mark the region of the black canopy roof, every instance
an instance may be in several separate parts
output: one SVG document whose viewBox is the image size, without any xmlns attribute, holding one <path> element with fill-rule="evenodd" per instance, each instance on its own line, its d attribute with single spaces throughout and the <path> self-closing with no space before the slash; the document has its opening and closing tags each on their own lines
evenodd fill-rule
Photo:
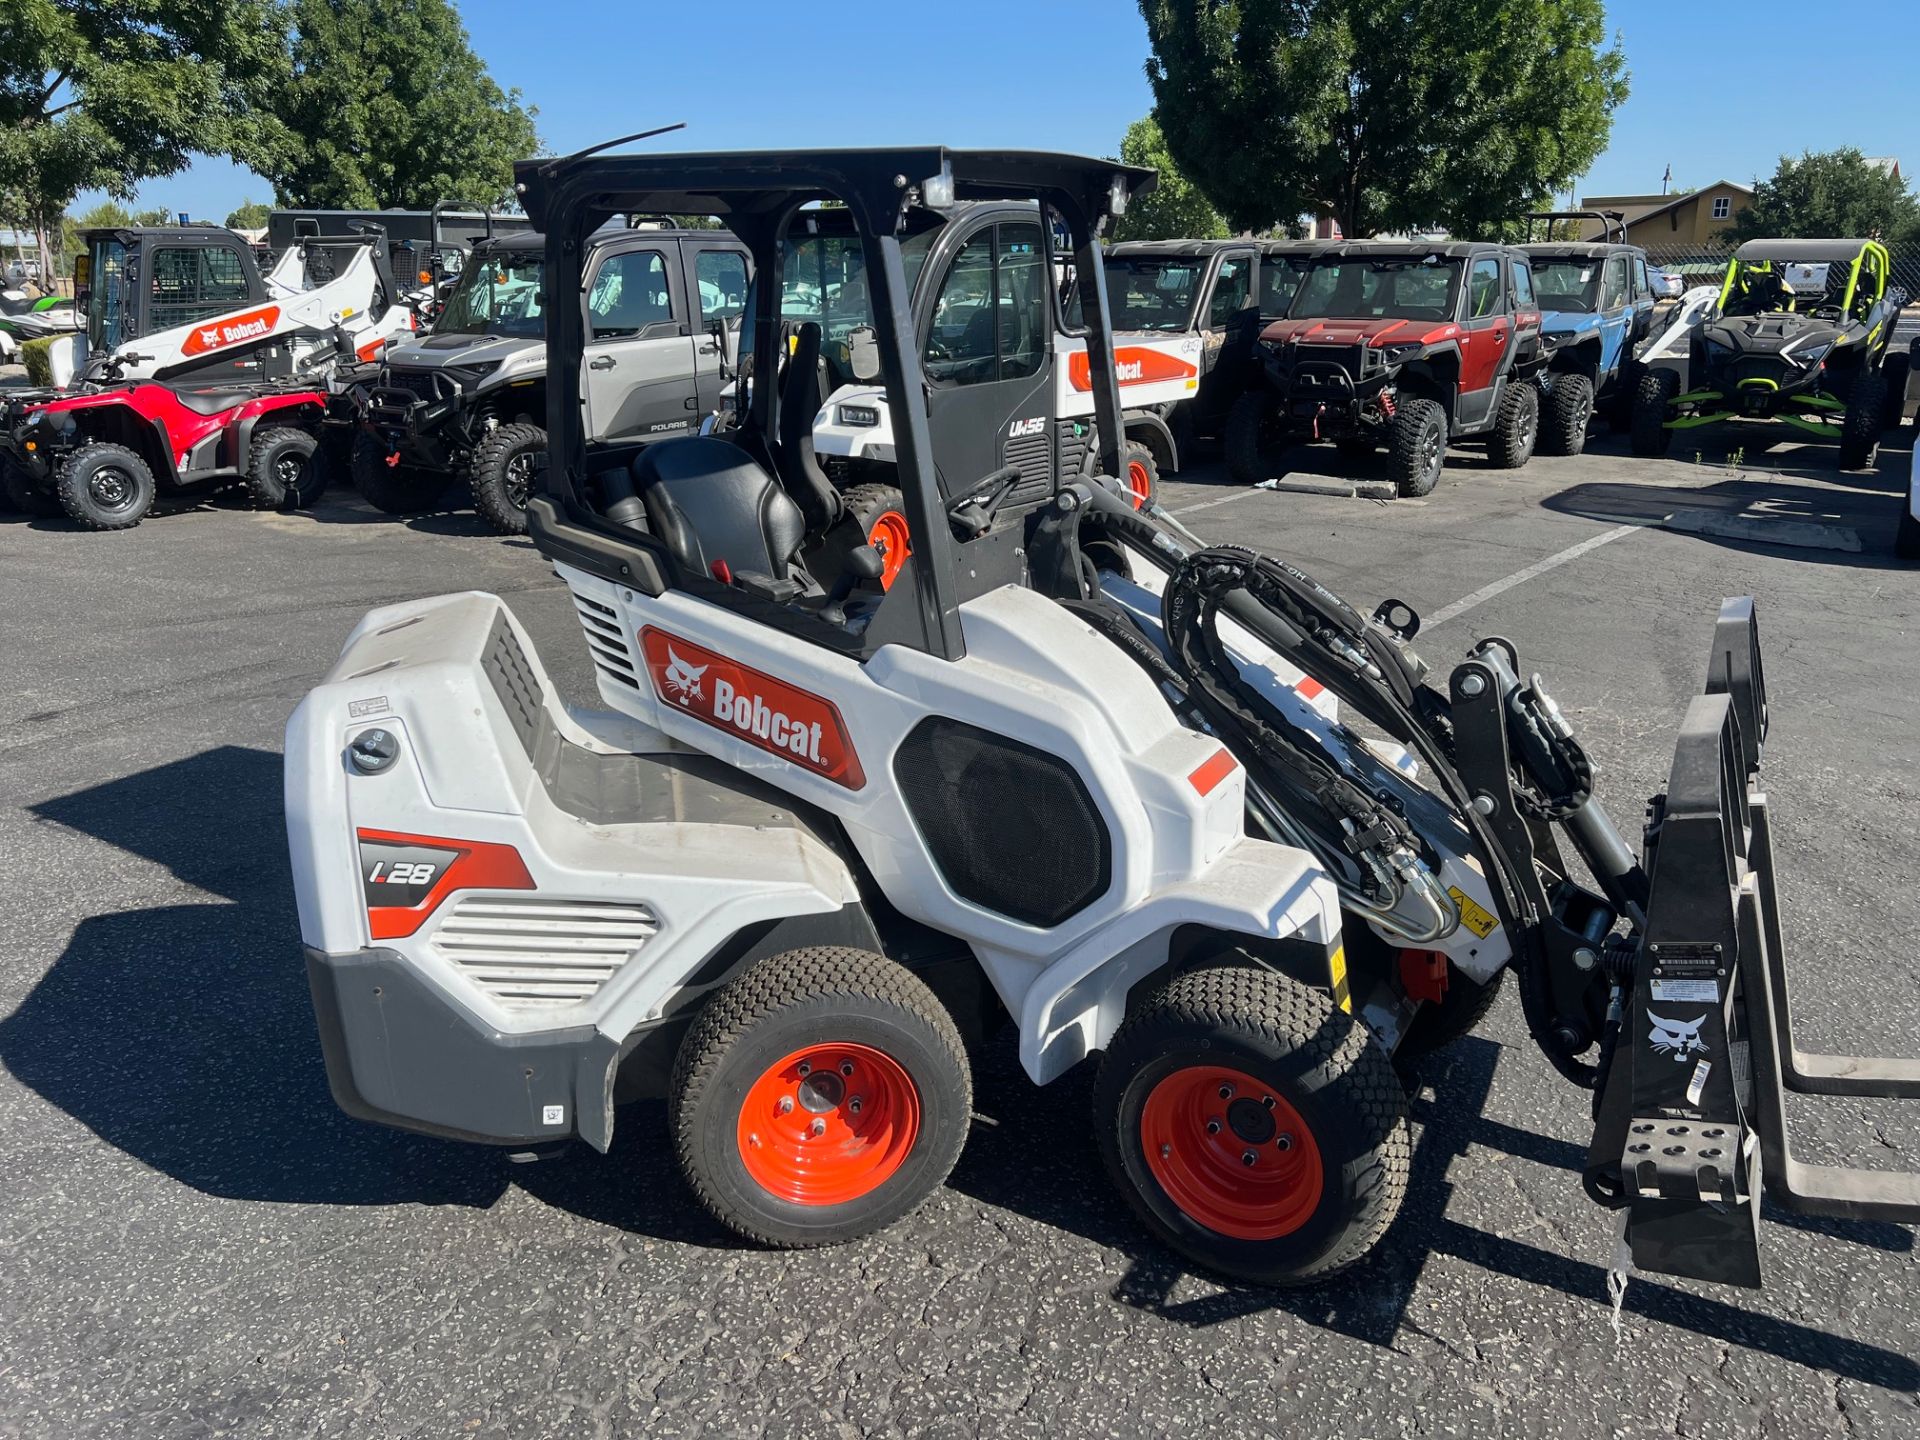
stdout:
<svg viewBox="0 0 1920 1440">
<path fill-rule="evenodd" d="M 1736 258 L 1744 262 L 1773 262 L 1793 264 L 1851 263 L 1869 242 L 1862 239 L 1810 238 L 1806 239 L 1760 239 L 1745 242 L 1735 252 Z"/>
</svg>

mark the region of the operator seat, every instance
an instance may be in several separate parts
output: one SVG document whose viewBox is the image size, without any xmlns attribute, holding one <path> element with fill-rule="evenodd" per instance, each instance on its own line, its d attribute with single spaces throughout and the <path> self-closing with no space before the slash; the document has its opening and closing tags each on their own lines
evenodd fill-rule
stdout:
<svg viewBox="0 0 1920 1440">
<path fill-rule="evenodd" d="M 649 528 L 687 569 L 724 580 L 762 577 L 783 590 L 795 584 L 802 595 L 819 589 L 797 560 L 808 530 L 802 510 L 762 465 L 738 445 L 715 437 L 685 437 L 650 445 L 632 462 L 629 473 L 646 513 Z"/>
<path fill-rule="evenodd" d="M 813 449 L 812 426 L 822 404 L 819 377 L 821 345 L 821 326 L 808 321 L 798 328 L 782 381 L 779 397 L 777 461 L 786 491 L 798 504 L 811 533 L 820 534 L 831 528 L 844 512 L 839 493 L 818 463 Z"/>
<path fill-rule="evenodd" d="M 211 417 L 236 408 L 259 396 L 260 392 L 256 390 L 202 387 L 195 389 L 167 386 L 182 406 L 195 414 Z"/>
</svg>

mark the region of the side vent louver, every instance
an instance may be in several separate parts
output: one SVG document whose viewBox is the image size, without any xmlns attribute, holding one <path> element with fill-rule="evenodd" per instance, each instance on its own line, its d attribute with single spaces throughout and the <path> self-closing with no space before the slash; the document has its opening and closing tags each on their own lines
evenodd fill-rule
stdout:
<svg viewBox="0 0 1920 1440">
<path fill-rule="evenodd" d="M 616 613 L 611 607 L 576 592 L 573 597 L 595 666 L 604 675 L 631 688 L 640 689 L 634 657 Z"/>
<path fill-rule="evenodd" d="M 564 1005 L 590 998 L 658 929 L 658 921 L 646 906 L 633 903 L 498 895 L 471 895 L 453 904 L 432 935 L 431 947 L 496 1000 L 512 1009 Z"/>
</svg>

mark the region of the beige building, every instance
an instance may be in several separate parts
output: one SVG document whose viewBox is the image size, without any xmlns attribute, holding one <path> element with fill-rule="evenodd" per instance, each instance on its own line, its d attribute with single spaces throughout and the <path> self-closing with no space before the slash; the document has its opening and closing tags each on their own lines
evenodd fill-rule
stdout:
<svg viewBox="0 0 1920 1440">
<path fill-rule="evenodd" d="M 1686 195 L 1608 195 L 1582 197 L 1580 208 L 1619 211 L 1625 215 L 1629 242 L 1643 247 L 1702 246 L 1717 243 L 1719 232 L 1731 224 L 1734 216 L 1749 206 L 1753 193 L 1752 187 L 1722 180 Z M 1595 222 L 1585 225 L 1587 239 L 1602 239 L 1601 227 Z"/>
</svg>

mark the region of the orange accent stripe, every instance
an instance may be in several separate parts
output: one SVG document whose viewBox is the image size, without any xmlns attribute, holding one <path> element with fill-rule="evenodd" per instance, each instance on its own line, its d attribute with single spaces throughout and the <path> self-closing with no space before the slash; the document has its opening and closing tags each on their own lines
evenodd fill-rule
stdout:
<svg viewBox="0 0 1920 1440">
<path fill-rule="evenodd" d="M 1209 795 L 1228 776 L 1238 768 L 1237 762 L 1228 751 L 1223 748 L 1189 775 L 1189 781 L 1201 796 Z"/>
<path fill-rule="evenodd" d="M 389 906 L 368 906 L 370 935 L 375 940 L 412 937 L 449 895 L 463 888 L 533 890 L 538 888 L 517 850 L 509 845 L 361 828 L 356 831 L 359 841 L 455 851 L 456 855 L 425 897 L 413 907 Z"/>
<path fill-rule="evenodd" d="M 1295 685 L 1296 692 L 1308 700 L 1313 700 L 1323 693 L 1325 687 L 1311 677 L 1303 676 Z"/>
</svg>

